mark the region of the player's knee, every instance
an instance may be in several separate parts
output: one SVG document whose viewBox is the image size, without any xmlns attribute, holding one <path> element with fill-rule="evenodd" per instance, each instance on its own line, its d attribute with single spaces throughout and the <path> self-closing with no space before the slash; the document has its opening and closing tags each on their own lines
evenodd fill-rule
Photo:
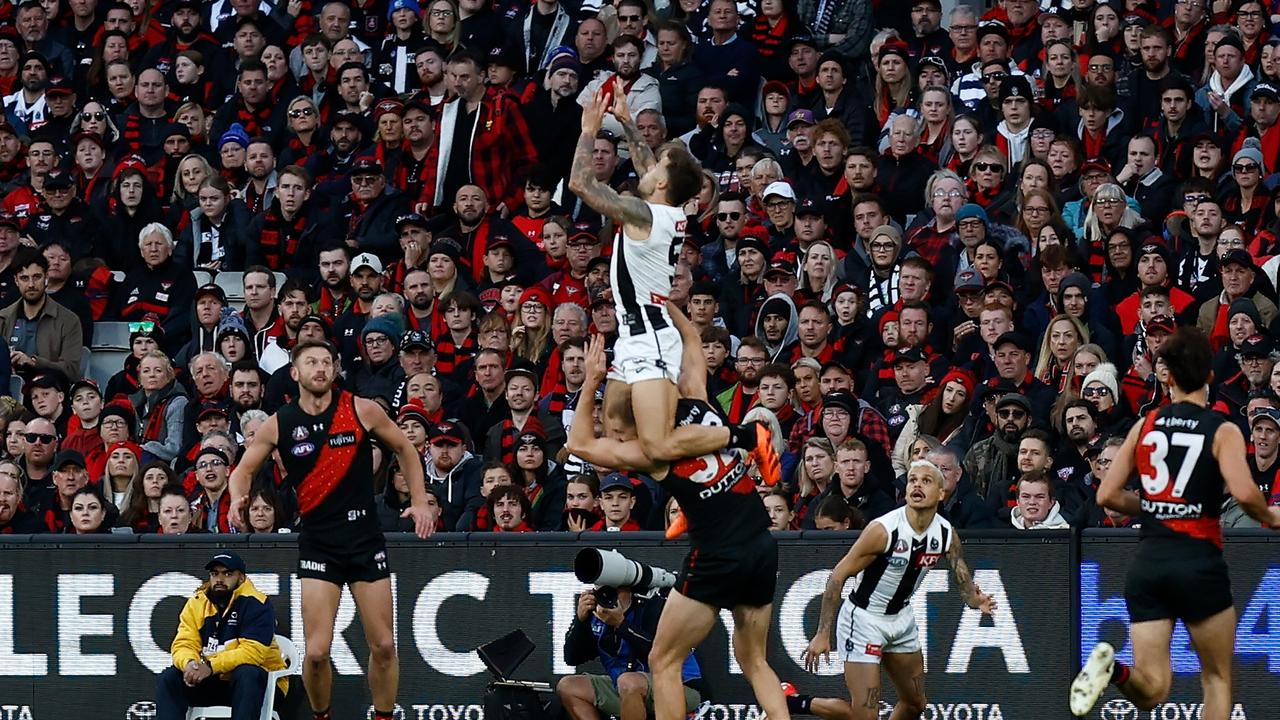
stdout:
<svg viewBox="0 0 1280 720">
<path fill-rule="evenodd" d="M 917 717 L 924 713 L 927 705 L 927 697 L 922 693 L 900 698 L 897 705 L 903 709 L 904 713 L 907 717 Z"/>
<path fill-rule="evenodd" d="M 648 688 L 648 681 L 644 674 L 636 672 L 625 672 L 618 677 L 617 684 L 617 688 L 619 695 L 623 697 L 630 696 L 638 696 L 643 697 L 647 694 Z"/>
<path fill-rule="evenodd" d="M 562 702 L 578 699 L 594 700 L 590 684 L 585 676 L 575 675 L 562 677 L 557 683 L 556 690 L 558 696 Z"/>
<path fill-rule="evenodd" d="M 326 645 L 308 643 L 305 650 L 304 663 L 314 669 L 327 666 L 330 661 L 330 648 Z"/>
<path fill-rule="evenodd" d="M 377 662 L 385 664 L 396 661 L 396 647 L 393 637 L 388 637 L 376 639 L 370 643 L 370 651 L 371 659 Z"/>
</svg>

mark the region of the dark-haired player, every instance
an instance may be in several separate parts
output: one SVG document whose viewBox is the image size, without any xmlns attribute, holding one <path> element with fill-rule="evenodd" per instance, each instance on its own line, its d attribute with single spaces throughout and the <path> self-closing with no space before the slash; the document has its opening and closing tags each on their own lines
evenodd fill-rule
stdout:
<svg viewBox="0 0 1280 720">
<path fill-rule="evenodd" d="M 1171 391 L 1172 404 L 1147 414 L 1131 429 L 1100 485 L 1096 500 L 1103 506 L 1142 519 L 1139 548 L 1124 586 L 1135 662 L 1130 668 L 1115 661 L 1115 650 L 1108 642 L 1096 645 L 1071 687 L 1070 706 L 1075 716 L 1087 715 L 1110 682 L 1140 709 L 1149 710 L 1168 699 L 1171 682 L 1170 644 L 1176 620 L 1184 620 L 1202 666 L 1203 720 L 1227 720 L 1231 710 L 1231 666 L 1237 621 L 1224 556 L 1219 516 L 1225 487 L 1249 516 L 1274 528 L 1280 527 L 1280 507 L 1269 507 L 1251 476 L 1243 434 L 1228 418 L 1207 408 L 1213 353 L 1207 338 L 1197 328 L 1181 328 L 1158 351 L 1156 371 Z M 1141 483 L 1138 494 L 1123 489 L 1135 470 Z"/>
<path fill-rule="evenodd" d="M 771 485 L 781 480 L 781 465 L 767 428 L 759 423 L 731 427 L 675 424 L 678 374 L 682 353 L 681 336 L 666 308 L 688 224 L 684 205 L 697 196 L 703 181 L 702 168 L 683 145 L 671 142 L 660 147 L 656 157 L 638 133 L 619 83 L 611 93 L 603 87 L 582 112 L 582 131 L 575 155 L 568 187 L 593 209 L 622 224 L 622 230 L 613 243 L 610 277 L 611 289 L 618 308 L 618 334 L 608 378 L 615 381 L 606 387 L 605 414 L 617 418 L 623 411 L 624 394 L 635 419 L 639 441 L 646 455 L 657 464 L 708 454 L 729 446 L 752 452 L 766 482 Z M 591 170 L 591 154 L 604 117 L 610 107 L 627 134 L 632 162 L 640 176 L 636 197 L 625 197 L 595 178 Z"/>
<path fill-rule="evenodd" d="M 605 417 L 606 438 L 595 438 L 592 420 L 595 390 L 604 379 L 606 365 L 603 336 L 594 335 L 588 345 L 586 376 L 569 434 L 569 451 L 598 467 L 638 470 L 652 475 L 677 499 L 686 517 L 692 547 L 675 586 L 666 602 L 649 656 L 653 678 L 655 717 L 659 720 L 682 720 L 687 716 L 679 668 L 690 650 L 703 640 L 717 621 L 719 609 L 731 609 L 735 623 L 733 643 L 734 653 L 761 706 L 771 720 L 789 720 L 787 703 L 778 679 L 766 660 L 766 644 L 778 569 L 777 544 L 769 530 L 769 516 L 748 472 L 747 452 L 725 447 L 668 464 L 650 462 L 636 436 L 636 421 L 630 416 L 626 385 L 611 379 L 607 387 L 621 386 L 623 403 L 616 418 Z M 727 421 L 707 402 L 705 362 L 697 329 L 675 306 L 669 306 L 669 316 L 683 339 L 679 375 L 680 400 L 674 406 L 676 425 L 721 428 Z"/>
<path fill-rule="evenodd" d="M 299 396 L 264 422 L 230 478 L 232 523 L 246 531 L 244 511 L 253 476 L 277 447 L 289 481 L 294 482 L 302 524 L 298 539 L 305 651 L 303 682 L 316 720 L 329 720 L 332 682 L 329 654 L 343 584 L 351 589 L 370 649 L 369 678 L 375 720 L 390 720 L 395 706 L 399 670 L 392 624 L 392 598 L 387 557 L 372 488 L 372 442 L 375 438 L 396 455 L 410 488 L 411 504 L 402 517 L 412 517 L 419 538 L 433 533 L 439 508 L 427 503 L 421 460 L 412 444 L 378 404 L 334 387 L 337 372 L 336 351 L 328 343 L 304 340 L 292 349 L 291 377 L 298 383 Z"/>
</svg>

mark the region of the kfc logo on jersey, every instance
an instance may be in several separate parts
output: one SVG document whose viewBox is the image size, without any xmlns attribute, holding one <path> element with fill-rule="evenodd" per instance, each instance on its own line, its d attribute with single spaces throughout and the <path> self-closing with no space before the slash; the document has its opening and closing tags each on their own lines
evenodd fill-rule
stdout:
<svg viewBox="0 0 1280 720">
<path fill-rule="evenodd" d="M 942 556 L 938 553 L 922 553 L 917 560 L 917 568 L 930 569 L 936 567 Z"/>
</svg>

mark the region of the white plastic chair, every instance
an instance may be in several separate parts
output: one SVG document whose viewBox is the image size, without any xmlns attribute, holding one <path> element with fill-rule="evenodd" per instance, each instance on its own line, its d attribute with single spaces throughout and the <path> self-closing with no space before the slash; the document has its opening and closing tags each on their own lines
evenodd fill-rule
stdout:
<svg viewBox="0 0 1280 720">
<path fill-rule="evenodd" d="M 223 289 L 227 297 L 232 300 L 244 300 L 244 290 L 243 275 L 238 272 L 223 272 L 216 275 L 213 282 Z"/>
<path fill-rule="evenodd" d="M 194 270 L 193 273 L 195 281 L 197 287 L 201 287 L 210 283 L 213 282 L 213 276 L 210 272 L 202 270 Z"/>
<path fill-rule="evenodd" d="M 300 676 L 302 672 L 301 660 L 296 647 L 288 638 L 275 634 L 274 639 L 279 648 L 286 667 L 280 670 L 268 672 L 267 683 L 262 710 L 258 720 L 281 720 L 274 708 L 276 683 L 281 677 Z M 227 706 L 190 707 L 185 720 L 229 720 L 231 716 L 231 708 Z"/>
<path fill-rule="evenodd" d="M 125 360 L 130 354 L 130 350 L 118 349 L 95 348 L 90 354 L 87 376 L 98 382 L 101 389 L 105 392 L 108 383 L 112 377 L 123 369 Z"/>
</svg>

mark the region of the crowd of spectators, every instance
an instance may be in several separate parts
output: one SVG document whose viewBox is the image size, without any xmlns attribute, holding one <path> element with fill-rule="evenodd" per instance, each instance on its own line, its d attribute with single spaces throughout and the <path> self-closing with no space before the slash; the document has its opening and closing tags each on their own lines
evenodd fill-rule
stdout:
<svg viewBox="0 0 1280 720">
<path fill-rule="evenodd" d="M 902 476 L 913 458 L 930 458 L 946 476 L 945 515 L 962 528 L 1127 526 L 1131 521 L 1096 507 L 1093 492 L 1133 420 L 1169 401 L 1155 352 L 1178 326 L 1199 326 L 1215 347 L 1211 402 L 1250 434 L 1250 465 L 1264 494 L 1280 503 L 1276 257 L 1280 236 L 1280 13 L 1260 0 L 999 0 L 993 5 L 827 0 L 279 0 L 23 0 L 0 9 L 0 386 L 14 389 L 0 407 L 0 532 L 231 532 L 227 475 L 263 420 L 296 394 L 288 352 L 299 339 L 327 339 L 340 350 L 343 388 L 381 402 L 420 452 L 445 531 L 655 530 L 670 521 L 671 502 L 652 479 L 589 466 L 563 449 L 583 381 L 585 337 L 617 334 L 608 258 L 619 229 L 566 188 L 583 106 L 600 89 L 625 93 L 634 123 L 609 117 L 590 154 L 591 173 L 624 194 L 637 187 L 628 147 L 683 141 L 704 166 L 703 192 L 690 205 L 671 298 L 700 329 L 712 393 L 731 423 L 754 417 L 774 426 L 786 473 L 781 487 L 760 487 L 776 529 L 857 527 L 901 503 Z M 247 517 L 254 532 L 286 531 L 297 523 L 292 481 L 275 462 L 256 479 Z M 379 452 L 370 473 L 386 530 L 399 530 L 409 491 L 393 457 Z M 119 366 L 91 372 L 100 332 L 127 326 L 129 351 Z M 1228 525 L 1249 522 L 1228 507 Z"/>
</svg>

